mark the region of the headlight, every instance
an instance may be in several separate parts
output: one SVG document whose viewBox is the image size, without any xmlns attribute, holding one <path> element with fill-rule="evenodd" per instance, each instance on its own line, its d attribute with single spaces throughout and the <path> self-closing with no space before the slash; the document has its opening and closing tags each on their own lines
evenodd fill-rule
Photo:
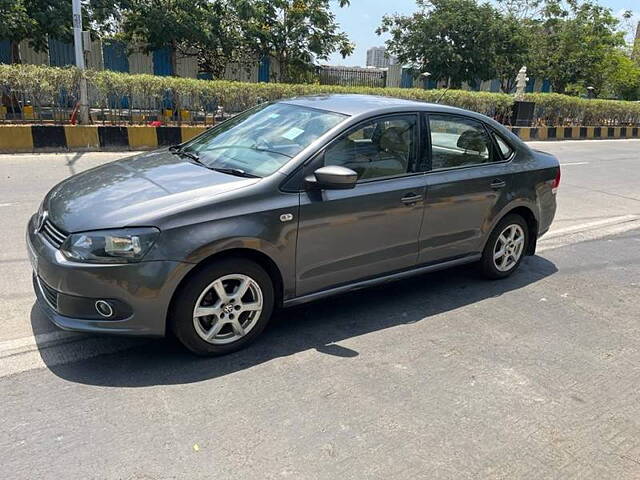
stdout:
<svg viewBox="0 0 640 480">
<path fill-rule="evenodd" d="M 153 245 L 160 232 L 154 228 L 137 228 L 97 231 L 73 234 L 69 235 L 61 247 L 62 253 L 68 258 L 75 261 L 91 263 L 126 263 L 140 261 Z"/>
</svg>

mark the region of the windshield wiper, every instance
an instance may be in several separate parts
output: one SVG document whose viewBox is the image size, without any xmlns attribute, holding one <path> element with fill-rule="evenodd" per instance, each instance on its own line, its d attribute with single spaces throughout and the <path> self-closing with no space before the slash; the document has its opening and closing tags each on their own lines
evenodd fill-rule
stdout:
<svg viewBox="0 0 640 480">
<path fill-rule="evenodd" d="M 212 170 L 219 172 L 246 178 L 262 178 L 257 175 L 252 174 L 240 169 L 234 168 L 228 168 L 208 167 Z"/>
<path fill-rule="evenodd" d="M 252 150 L 280 155 L 284 156 L 288 158 L 294 158 L 289 155 L 282 152 L 277 151 L 264 148 L 257 146 L 257 144 L 255 144 L 247 148 Z"/>
<path fill-rule="evenodd" d="M 206 166 L 200 159 L 198 154 L 197 153 L 184 150 L 181 149 L 178 145 L 174 145 L 174 146 L 169 147 L 169 151 L 177 155 L 185 156 L 189 158 L 195 162 L 204 166 Z"/>
</svg>

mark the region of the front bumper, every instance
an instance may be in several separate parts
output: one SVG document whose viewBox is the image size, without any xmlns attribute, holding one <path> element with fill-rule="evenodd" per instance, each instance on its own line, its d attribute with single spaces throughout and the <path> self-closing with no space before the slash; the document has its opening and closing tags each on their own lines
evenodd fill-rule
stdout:
<svg viewBox="0 0 640 480">
<path fill-rule="evenodd" d="M 34 289 L 42 310 L 55 325 L 66 330 L 96 333 L 108 333 L 144 336 L 161 336 L 165 334 L 167 314 L 171 298 L 179 283 L 194 265 L 175 261 L 154 261 L 124 264 L 88 264 L 69 261 L 40 234 L 34 231 L 35 216 L 28 222 L 26 238 L 27 246 L 34 273 Z M 101 318 L 93 307 L 96 300 L 105 299 L 115 306 L 116 314 L 110 319 Z M 51 294 L 57 295 L 58 302 L 51 302 Z"/>
</svg>

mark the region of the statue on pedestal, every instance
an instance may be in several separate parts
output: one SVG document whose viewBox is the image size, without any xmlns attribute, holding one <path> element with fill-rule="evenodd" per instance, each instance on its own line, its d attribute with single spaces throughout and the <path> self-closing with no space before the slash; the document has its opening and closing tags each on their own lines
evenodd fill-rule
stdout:
<svg viewBox="0 0 640 480">
<path fill-rule="evenodd" d="M 516 78 L 516 90 L 515 97 L 516 101 L 524 101 L 525 88 L 529 79 L 526 75 L 527 69 L 524 65 L 519 71 Z"/>
</svg>

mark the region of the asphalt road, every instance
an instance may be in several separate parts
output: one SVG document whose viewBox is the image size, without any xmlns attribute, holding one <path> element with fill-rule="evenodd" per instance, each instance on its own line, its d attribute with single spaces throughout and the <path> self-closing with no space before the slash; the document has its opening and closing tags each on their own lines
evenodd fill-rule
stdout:
<svg viewBox="0 0 640 480">
<path fill-rule="evenodd" d="M 35 308 L 23 238 L 24 223 L 49 188 L 65 176 L 120 156 L 108 153 L 0 156 L 0 216 L 4 228 L 0 243 L 0 317 L 4 327 L 0 333 L 0 478 L 16 479 L 315 478 L 613 478 L 640 478 L 640 141 L 617 140 L 531 144 L 558 155 L 563 165 L 558 214 L 551 233 L 540 243 L 539 255 L 526 259 L 520 271 L 506 281 L 484 282 L 468 267 L 436 273 L 282 312 L 260 341 L 244 351 L 218 359 L 195 359 L 172 342 L 86 336 L 57 331 Z"/>
</svg>

